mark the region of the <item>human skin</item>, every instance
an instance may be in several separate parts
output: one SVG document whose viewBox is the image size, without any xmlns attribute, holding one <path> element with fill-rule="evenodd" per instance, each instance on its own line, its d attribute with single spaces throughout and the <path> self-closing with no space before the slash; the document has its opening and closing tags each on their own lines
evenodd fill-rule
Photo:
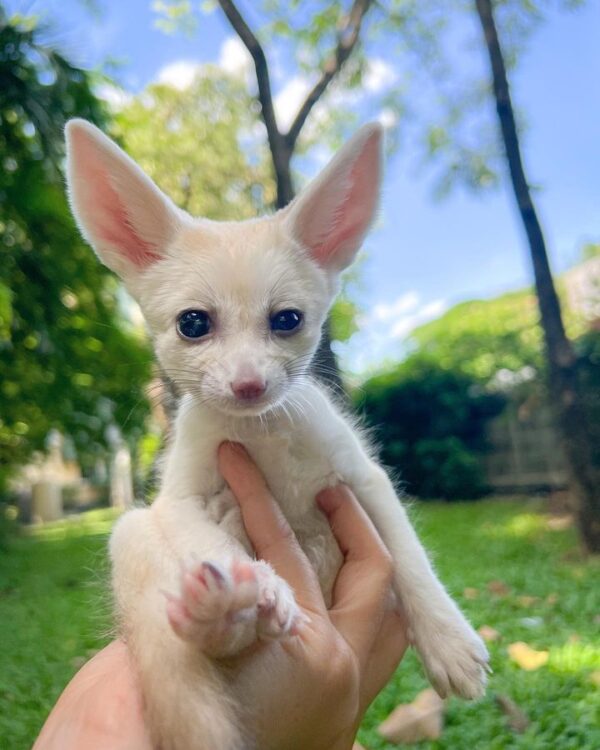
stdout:
<svg viewBox="0 0 600 750">
<path fill-rule="evenodd" d="M 394 672 L 407 647 L 405 623 L 391 590 L 392 560 L 378 534 L 349 488 L 341 484 L 317 495 L 317 503 L 327 517 L 345 560 L 335 582 L 332 607 L 326 608 L 315 573 L 261 475 L 241 445 L 226 443 L 219 448 L 219 469 L 239 503 L 246 531 L 258 558 L 265 560 L 290 584 L 306 620 L 292 638 L 272 643 L 259 643 L 225 663 L 233 691 L 243 702 L 246 716 L 252 717 L 249 732 L 262 750 L 350 750 L 366 709 Z M 67 686 L 45 724 L 33 750 L 153 750 L 144 722 L 142 700 L 134 668 L 125 643 L 115 640 L 86 664 Z"/>
</svg>

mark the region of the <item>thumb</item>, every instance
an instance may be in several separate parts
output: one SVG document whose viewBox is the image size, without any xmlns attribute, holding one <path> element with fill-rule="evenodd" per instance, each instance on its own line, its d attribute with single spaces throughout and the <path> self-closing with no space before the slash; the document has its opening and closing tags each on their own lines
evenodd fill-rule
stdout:
<svg viewBox="0 0 600 750">
<path fill-rule="evenodd" d="M 325 606 L 321 591 L 314 571 L 298 542 L 294 533 L 269 489 L 264 478 L 242 445 L 231 443 L 223 443 L 219 448 L 218 454 L 219 470 L 233 493 L 239 505 L 245 529 L 258 557 L 270 563 L 277 573 L 289 583 L 294 590 L 299 604 L 307 609 L 325 611 Z"/>
<path fill-rule="evenodd" d="M 333 604 L 329 614 L 337 629 L 351 646 L 364 666 L 368 658 L 382 622 L 391 588 L 393 571 L 391 556 L 370 519 L 348 486 L 341 485 L 320 492 L 316 501 L 327 516 L 333 533 L 345 559 L 336 579 L 333 595 Z"/>
</svg>

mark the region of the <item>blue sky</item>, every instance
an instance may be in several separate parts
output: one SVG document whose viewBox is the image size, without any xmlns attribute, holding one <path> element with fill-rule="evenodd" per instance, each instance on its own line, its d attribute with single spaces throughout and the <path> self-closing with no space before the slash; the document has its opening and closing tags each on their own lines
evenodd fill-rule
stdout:
<svg viewBox="0 0 600 750">
<path fill-rule="evenodd" d="M 433 199 L 431 178 L 416 168 L 410 153 L 400 149 L 387 162 L 381 218 L 367 243 L 368 257 L 362 268 L 360 289 L 356 293 L 363 308 L 362 330 L 340 353 L 347 368 L 360 371 L 382 359 L 401 355 L 404 336 L 415 324 L 436 315 L 459 300 L 491 296 L 529 283 L 530 273 L 524 240 L 507 183 L 498 191 L 475 195 L 459 188 L 441 202 Z M 553 13 L 533 37 L 512 80 L 513 96 L 528 121 L 523 152 L 545 228 L 554 269 L 560 271 L 576 261 L 583 243 L 600 240 L 599 161 L 600 81 L 600 3 L 592 2 L 576 13 Z M 49 0 L 31 3 L 13 2 L 8 6 L 28 9 L 46 17 L 53 23 L 53 35 L 64 50 L 81 65 L 96 66 L 110 57 L 120 62 L 116 75 L 125 89 L 134 92 L 161 75 L 181 75 L 187 64 L 227 59 L 235 65 L 239 53 L 231 41 L 232 32 L 219 11 L 204 17 L 196 37 L 168 36 L 156 29 L 150 0 L 103 0 L 100 18 L 91 17 L 80 0 Z M 274 84 L 282 112 L 297 101 L 308 82 L 298 75 L 291 60 L 279 54 Z M 393 48 L 380 45 L 370 52 L 377 62 L 370 80 L 375 94 L 403 74 L 395 68 Z M 355 104 L 360 115 L 373 114 L 365 103 Z M 457 63 L 472 66 L 474 57 L 466 57 Z M 240 0 L 242 10 L 255 4 Z"/>
</svg>

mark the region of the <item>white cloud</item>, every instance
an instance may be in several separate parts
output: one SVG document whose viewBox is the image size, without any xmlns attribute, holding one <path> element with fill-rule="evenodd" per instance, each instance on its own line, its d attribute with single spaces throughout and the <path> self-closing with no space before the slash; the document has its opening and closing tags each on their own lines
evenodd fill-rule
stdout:
<svg viewBox="0 0 600 750">
<path fill-rule="evenodd" d="M 377 119 L 384 129 L 388 129 L 394 127 L 397 123 L 398 117 L 396 112 L 389 108 L 382 109 L 377 118 Z"/>
<path fill-rule="evenodd" d="M 247 49 L 241 40 L 236 36 L 228 36 L 221 46 L 218 61 L 218 65 L 229 74 L 234 75 L 241 75 L 246 77 L 253 72 L 253 61 Z"/>
<path fill-rule="evenodd" d="M 447 307 L 445 300 L 436 300 L 422 305 L 420 296 L 416 291 L 410 290 L 389 303 L 377 303 L 360 323 L 362 329 L 376 334 L 383 340 L 402 338 L 419 325 L 441 314 Z"/>
<path fill-rule="evenodd" d="M 384 323 L 392 320 L 403 314 L 412 310 L 418 306 L 420 298 L 417 292 L 413 291 L 409 291 L 390 303 L 378 303 L 373 307 L 369 316 L 370 320 Z"/>
<path fill-rule="evenodd" d="M 156 79 L 158 83 L 169 85 L 181 91 L 186 90 L 190 86 L 202 67 L 200 63 L 189 60 L 179 60 L 162 67 L 158 72 Z"/>
<path fill-rule="evenodd" d="M 415 328 L 420 325 L 440 315 L 447 308 L 447 304 L 445 300 L 437 300 L 419 308 L 413 313 L 400 318 L 394 324 L 389 332 L 390 338 L 403 338 Z"/>
<path fill-rule="evenodd" d="M 220 48 L 217 64 L 223 70 L 230 75 L 242 77 L 248 82 L 253 74 L 252 58 L 241 41 L 236 37 L 230 36 L 225 39 Z M 155 80 L 159 83 L 169 85 L 181 91 L 185 90 L 190 87 L 197 75 L 202 72 L 207 64 L 192 60 L 180 59 L 167 64 L 158 70 Z"/>
<path fill-rule="evenodd" d="M 340 89 L 334 86 L 326 94 L 324 99 L 318 101 L 306 126 L 310 129 L 310 123 L 319 120 L 328 109 L 357 107 L 366 95 L 378 94 L 388 88 L 396 82 L 398 75 L 392 66 L 381 58 L 375 58 L 368 61 L 361 89 L 349 90 Z M 300 107 L 315 84 L 305 76 L 296 75 L 287 82 L 274 98 L 274 103 L 277 120 L 283 130 L 288 130 Z M 383 126 L 389 128 L 396 124 L 396 115 L 390 108 L 384 108 L 379 115 L 379 119 Z"/>
<path fill-rule="evenodd" d="M 326 101 L 317 103 L 310 119 L 314 122 L 320 119 L 328 108 L 356 106 L 366 94 L 376 94 L 387 88 L 397 80 L 397 73 L 389 63 L 380 58 L 374 58 L 368 61 L 363 80 L 363 85 L 360 90 L 340 90 L 335 87 L 329 92 Z M 315 83 L 303 75 L 295 75 L 286 82 L 273 99 L 277 120 L 282 131 L 289 129 L 300 107 Z M 216 64 L 228 74 L 241 77 L 248 86 L 254 86 L 254 65 L 250 54 L 241 40 L 236 36 L 228 36 L 221 45 Z M 201 72 L 206 65 L 195 60 L 181 59 L 167 64 L 160 68 L 154 80 L 183 91 L 190 87 L 195 77 Z M 116 108 L 127 102 L 131 95 L 112 86 L 101 85 L 101 96 Z M 378 120 L 386 127 L 391 127 L 395 124 L 396 114 L 388 108 L 381 110 Z"/>
<path fill-rule="evenodd" d="M 390 64 L 381 58 L 373 58 L 368 61 L 363 78 L 363 87 L 370 93 L 378 93 L 394 84 L 398 77 L 396 72 Z"/>
<path fill-rule="evenodd" d="M 389 302 L 378 302 L 359 321 L 359 332 L 347 343 L 337 343 L 336 350 L 340 357 L 344 367 L 355 373 L 364 373 L 371 371 L 387 359 L 401 359 L 405 351 L 402 341 L 415 328 L 440 315 L 447 309 L 447 301 L 440 299 L 423 303 L 418 292 L 411 290 Z"/>
<path fill-rule="evenodd" d="M 327 145 L 318 143 L 310 150 L 310 158 L 316 169 L 322 169 L 332 158 L 335 152 Z"/>
<path fill-rule="evenodd" d="M 104 82 L 95 87 L 95 92 L 98 97 L 108 103 L 109 107 L 113 110 L 118 111 L 128 104 L 132 98 L 132 94 L 131 94 L 115 84 Z"/>
<path fill-rule="evenodd" d="M 292 123 L 301 105 L 312 87 L 307 78 L 300 76 L 293 76 L 274 98 L 274 106 L 277 119 L 279 126 L 284 130 L 288 130 Z"/>
</svg>

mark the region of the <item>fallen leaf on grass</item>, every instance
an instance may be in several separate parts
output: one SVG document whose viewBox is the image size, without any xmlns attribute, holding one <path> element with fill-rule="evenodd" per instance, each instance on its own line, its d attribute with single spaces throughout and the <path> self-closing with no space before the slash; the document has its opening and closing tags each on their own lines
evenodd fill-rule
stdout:
<svg viewBox="0 0 600 750">
<path fill-rule="evenodd" d="M 533 671 L 538 669 L 547 663 L 549 656 L 549 651 L 537 651 L 524 642 L 516 642 L 508 645 L 508 652 L 511 659 L 522 669 L 528 671 Z"/>
<path fill-rule="evenodd" d="M 527 595 L 524 595 L 517 597 L 517 601 L 521 606 L 525 607 L 529 607 L 538 602 L 539 602 L 539 597 Z"/>
<path fill-rule="evenodd" d="M 483 639 L 487 642 L 495 641 L 499 639 L 501 634 L 497 630 L 490 626 L 486 625 L 482 625 L 478 630 L 478 632 Z"/>
<path fill-rule="evenodd" d="M 444 701 L 433 689 L 429 688 L 419 693 L 412 703 L 399 705 L 378 728 L 378 733 L 387 741 L 398 744 L 416 742 L 427 739 L 436 739 L 440 737 L 443 729 L 443 717 Z"/>
<path fill-rule="evenodd" d="M 559 599 L 558 594 L 554 593 L 550 593 L 546 598 L 546 603 L 552 605 L 558 602 Z"/>
<path fill-rule="evenodd" d="M 573 524 L 573 515 L 564 515 L 562 516 L 556 516 L 552 517 L 547 520 L 547 528 L 552 531 L 561 531 L 570 528 Z"/>
<path fill-rule="evenodd" d="M 533 629 L 538 628 L 542 626 L 544 622 L 543 618 L 539 616 L 533 617 L 525 617 L 520 619 L 519 623 L 525 627 Z"/>
<path fill-rule="evenodd" d="M 497 694 L 495 698 L 496 703 L 507 717 L 507 723 L 510 729 L 518 733 L 522 733 L 528 728 L 530 721 L 528 717 L 522 709 L 507 695 Z"/>
<path fill-rule="evenodd" d="M 479 594 L 479 590 L 477 588 L 467 587 L 463 590 L 463 597 L 466 599 L 472 600 L 477 598 Z"/>
<path fill-rule="evenodd" d="M 500 580 L 491 580 L 487 585 L 488 591 L 493 594 L 497 596 L 505 596 L 510 593 L 510 589 L 507 584 Z"/>
</svg>

